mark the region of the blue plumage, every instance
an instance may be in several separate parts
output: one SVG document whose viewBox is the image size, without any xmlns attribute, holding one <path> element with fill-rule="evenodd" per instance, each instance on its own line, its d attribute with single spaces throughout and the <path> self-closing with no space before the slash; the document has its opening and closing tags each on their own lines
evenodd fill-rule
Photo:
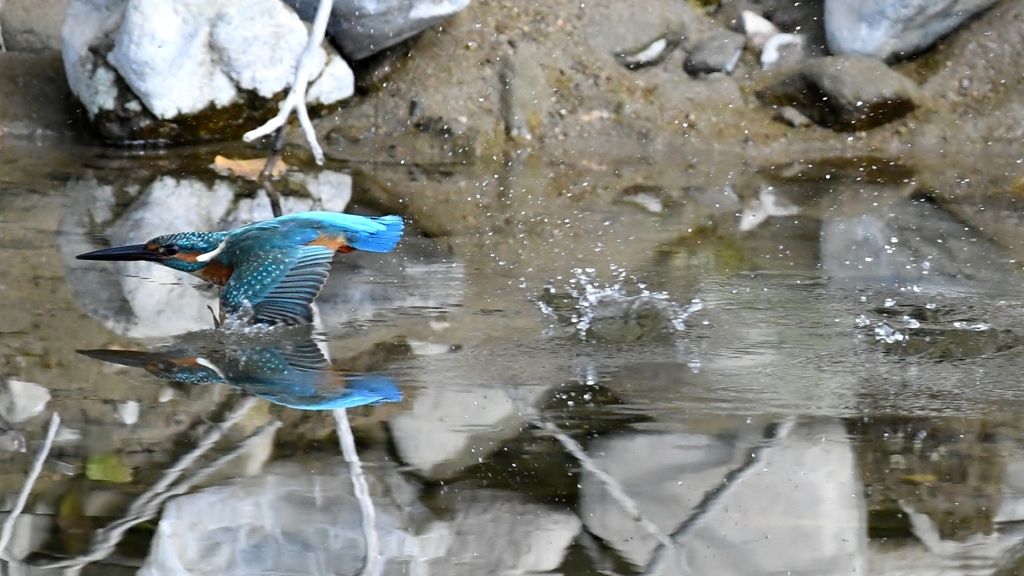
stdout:
<svg viewBox="0 0 1024 576">
<path fill-rule="evenodd" d="M 221 297 L 222 308 L 230 315 L 251 308 L 255 321 L 271 324 L 299 324 L 312 322 L 311 305 L 326 280 L 335 251 L 346 252 L 353 250 L 388 252 L 394 248 L 402 236 L 404 223 L 400 216 L 392 215 L 375 218 L 334 212 L 312 211 L 288 215 L 249 225 L 227 232 L 188 232 L 159 236 L 144 244 L 101 250 L 77 256 L 86 260 L 147 260 L 193 274 L 205 280 L 225 287 Z"/>
<path fill-rule="evenodd" d="M 212 383 L 225 383 L 279 405 L 302 410 L 327 410 L 401 401 L 402 395 L 397 383 L 389 377 L 375 374 L 351 374 L 335 371 L 312 339 L 291 339 L 286 336 L 280 342 L 196 348 L 188 347 L 146 352 L 123 350 L 80 350 L 84 355 L 111 363 L 141 368 L 163 379 L 184 384 L 196 385 Z"/>
</svg>

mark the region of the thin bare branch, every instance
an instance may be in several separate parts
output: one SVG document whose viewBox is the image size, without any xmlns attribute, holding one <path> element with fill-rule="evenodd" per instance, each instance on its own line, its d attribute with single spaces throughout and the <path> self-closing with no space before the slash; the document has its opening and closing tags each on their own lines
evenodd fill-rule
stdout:
<svg viewBox="0 0 1024 576">
<path fill-rule="evenodd" d="M 0 531 L 0 557 L 7 559 L 7 549 L 16 521 L 24 507 L 51 449 L 53 441 L 60 424 L 61 419 L 55 411 L 51 417 L 48 431 L 43 444 L 36 456 L 32 466 L 16 502 L 13 508 L 5 520 Z"/>
<path fill-rule="evenodd" d="M 359 504 L 362 517 L 362 525 L 366 547 L 365 562 L 361 573 L 365 576 L 375 576 L 379 574 L 381 566 L 379 537 L 376 528 L 376 517 L 375 508 L 362 467 L 347 414 L 346 409 L 335 409 L 333 413 L 336 423 L 336 430 L 343 455 L 348 465 L 350 477 L 353 485 L 353 490 Z"/>
<path fill-rule="evenodd" d="M 243 138 L 247 143 L 262 137 L 284 126 L 293 111 L 295 111 L 318 166 L 324 164 L 324 153 L 318 142 L 305 105 L 306 93 L 310 79 L 313 74 L 312 68 L 316 53 L 325 38 L 327 24 L 334 0 L 320 0 L 310 33 L 310 37 L 297 63 L 295 76 L 289 93 L 281 104 L 279 113 L 260 127 L 244 134 Z"/>
<path fill-rule="evenodd" d="M 258 397 L 248 396 L 225 417 L 224 421 L 208 430 L 195 448 L 178 460 L 172 467 L 165 471 L 161 479 L 132 503 L 124 517 L 106 526 L 95 534 L 89 553 L 85 555 L 39 566 L 47 568 L 79 569 L 87 564 L 101 560 L 109 556 L 129 529 L 156 516 L 166 501 L 172 497 L 186 493 L 213 473 L 245 451 L 251 444 L 264 435 L 275 431 L 282 423 L 274 421 L 261 427 L 229 452 L 176 485 L 172 486 L 195 461 L 213 447 L 233 425 L 243 418 L 260 401 Z"/>
</svg>

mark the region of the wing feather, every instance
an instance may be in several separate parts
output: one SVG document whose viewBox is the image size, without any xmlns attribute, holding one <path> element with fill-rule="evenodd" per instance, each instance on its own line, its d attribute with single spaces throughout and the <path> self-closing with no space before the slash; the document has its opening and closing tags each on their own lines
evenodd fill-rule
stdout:
<svg viewBox="0 0 1024 576">
<path fill-rule="evenodd" d="M 250 252 L 248 257 L 236 263 L 235 270 L 222 295 L 222 304 L 229 313 L 239 312 L 247 302 L 253 309 L 255 322 L 292 325 L 312 323 L 313 317 L 311 305 L 326 281 L 335 251 L 321 246 L 302 246 L 291 248 L 281 248 Z"/>
</svg>

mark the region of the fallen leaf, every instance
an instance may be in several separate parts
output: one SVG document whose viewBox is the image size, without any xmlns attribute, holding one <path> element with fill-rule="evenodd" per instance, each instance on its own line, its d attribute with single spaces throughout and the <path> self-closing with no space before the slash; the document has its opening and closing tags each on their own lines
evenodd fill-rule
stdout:
<svg viewBox="0 0 1024 576">
<path fill-rule="evenodd" d="M 85 476 L 91 480 L 102 481 L 114 483 L 127 483 L 132 481 L 133 475 L 131 468 L 123 464 L 121 460 L 117 454 L 100 454 L 87 457 L 85 468 Z"/>
<path fill-rule="evenodd" d="M 232 159 L 217 154 L 212 167 L 215 171 L 222 175 L 238 177 L 249 179 L 254 181 L 258 180 L 266 164 L 266 159 L 262 158 L 246 159 Z M 278 157 L 269 175 L 275 177 L 285 171 L 289 166 L 282 160 Z"/>
<path fill-rule="evenodd" d="M 922 473 L 920 474 L 911 474 L 903 475 L 900 479 L 904 482 L 914 484 L 932 484 L 938 482 L 938 477 L 933 474 Z"/>
<path fill-rule="evenodd" d="M 611 113 L 605 110 L 598 109 L 583 114 L 579 119 L 583 122 L 593 122 L 599 120 L 607 119 L 612 117 Z"/>
</svg>

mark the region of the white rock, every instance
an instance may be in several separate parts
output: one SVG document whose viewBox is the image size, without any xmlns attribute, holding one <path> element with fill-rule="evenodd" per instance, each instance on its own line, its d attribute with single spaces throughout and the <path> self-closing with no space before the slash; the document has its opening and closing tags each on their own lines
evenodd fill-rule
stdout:
<svg viewBox="0 0 1024 576">
<path fill-rule="evenodd" d="M 130 426 L 135 424 L 138 422 L 140 413 L 140 404 L 136 401 L 126 401 L 118 403 L 116 408 L 117 410 L 118 418 L 125 424 Z"/>
<path fill-rule="evenodd" d="M 768 40 L 781 32 L 773 23 L 751 10 L 744 10 L 741 15 L 743 30 L 747 38 L 747 46 L 756 51 L 760 51 Z"/>
<path fill-rule="evenodd" d="M 62 32 L 63 46 L 62 54 L 69 86 L 85 106 L 91 116 L 102 110 L 114 109 L 117 90 L 115 83 L 116 73 L 91 51 L 90 47 L 94 41 L 114 32 L 123 20 L 123 0 L 80 0 L 69 3 Z"/>
<path fill-rule="evenodd" d="M 297 62 L 307 42 L 308 32 L 298 16 L 277 0 L 240 0 L 233 8 L 219 12 L 213 19 L 210 41 L 226 73 L 240 88 L 254 91 L 264 98 L 268 98 L 287 89 L 293 79 Z M 319 72 L 323 70 L 327 60 L 327 55 L 323 48 L 316 48 L 312 70 Z M 147 4 L 153 0 L 145 0 Z"/>
<path fill-rule="evenodd" d="M 350 174 L 329 170 L 323 170 L 315 174 L 301 173 L 297 172 L 290 174 L 289 179 L 304 187 L 315 200 L 313 209 L 335 212 L 343 212 L 351 200 L 352 192 L 352 178 Z"/>
<path fill-rule="evenodd" d="M 308 31 L 295 12 L 277 0 L 71 0 L 62 34 L 64 41 L 63 54 L 69 85 L 91 114 L 114 109 L 119 99 L 131 110 L 134 97 L 159 119 L 169 119 L 239 102 L 243 91 L 250 91 L 268 99 L 286 90 L 291 84 L 298 59 L 308 39 Z M 337 102 L 353 94 L 354 87 L 352 72 L 332 48 L 320 48 L 316 51 L 309 102 L 325 104 Z M 131 88 L 133 94 L 118 94 L 117 76 Z"/>
<path fill-rule="evenodd" d="M 320 104 L 324 105 L 343 100 L 354 94 L 354 74 L 346 61 L 339 55 L 332 53 L 329 58 L 325 67 L 318 78 L 310 86 L 306 95 L 307 102 L 311 104 Z"/>
<path fill-rule="evenodd" d="M 30 419 L 42 413 L 51 397 L 48 389 L 37 384 L 13 379 L 8 379 L 0 388 L 0 418 L 9 423 L 19 423 Z"/>
<path fill-rule="evenodd" d="M 173 387 L 169 386 L 163 386 L 160 390 L 158 396 L 158 402 L 163 403 L 176 399 L 178 395 L 177 391 Z"/>
<path fill-rule="evenodd" d="M 788 58 L 798 59 L 804 54 L 806 45 L 805 38 L 802 34 L 780 33 L 766 40 L 761 52 L 760 61 L 762 69 L 769 70 L 773 68 L 778 64 Z"/>
</svg>

